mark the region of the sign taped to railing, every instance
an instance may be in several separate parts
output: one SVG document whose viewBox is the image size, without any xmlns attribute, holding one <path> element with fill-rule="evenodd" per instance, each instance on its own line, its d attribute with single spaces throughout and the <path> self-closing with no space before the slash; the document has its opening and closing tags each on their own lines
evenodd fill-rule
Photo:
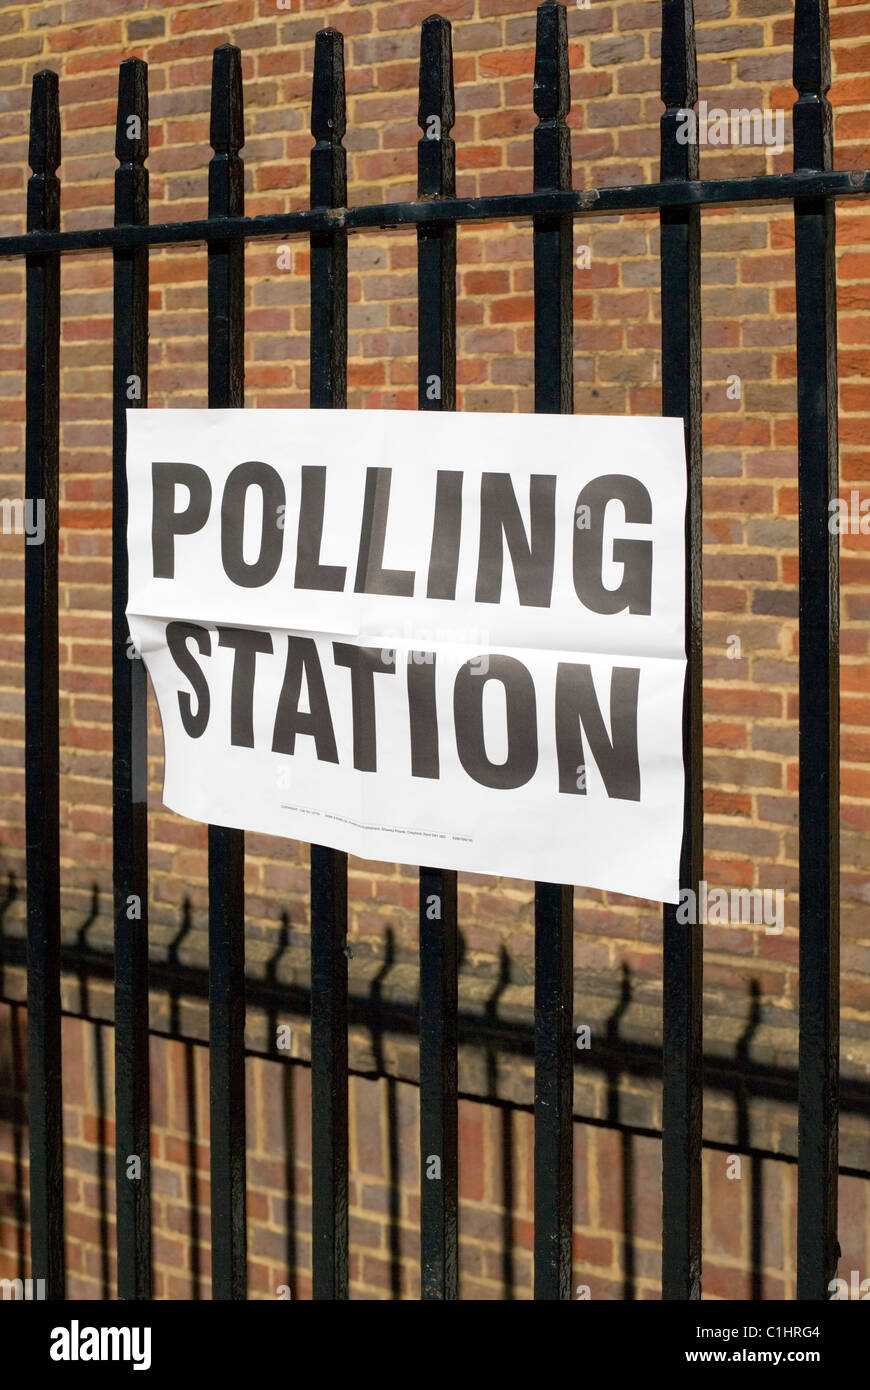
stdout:
<svg viewBox="0 0 870 1390">
<path fill-rule="evenodd" d="M 676 903 L 683 813 L 682 705 L 685 675 L 684 538 L 686 490 L 683 427 L 680 419 L 385 411 L 229 410 L 128 410 L 130 656 L 145 661 L 159 704 L 165 743 L 164 803 L 191 819 L 322 844 L 368 859 L 578 885 Z"/>
</svg>

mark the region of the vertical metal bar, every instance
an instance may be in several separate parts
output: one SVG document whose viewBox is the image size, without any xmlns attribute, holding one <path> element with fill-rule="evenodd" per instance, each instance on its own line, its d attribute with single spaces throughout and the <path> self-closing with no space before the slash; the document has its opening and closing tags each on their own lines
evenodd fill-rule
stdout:
<svg viewBox="0 0 870 1390">
<path fill-rule="evenodd" d="M 565 1300 L 571 1297 L 573 1137 L 573 1064 L 572 1041 L 573 978 L 573 887 L 540 883 L 535 888 L 535 988 L 534 1295 L 536 1300 Z M 573 227 L 571 216 L 547 215 L 534 217 L 535 371 L 535 412 L 540 413 L 573 413 L 572 245 Z M 534 191 L 570 189 L 572 181 L 570 135 L 565 119 L 571 105 L 565 6 L 548 2 L 538 7 L 533 107 L 540 120 L 534 131 Z"/>
<path fill-rule="evenodd" d="M 457 873 L 424 867 L 419 872 L 421 1245 L 421 1296 L 423 1300 L 454 1300 L 458 1298 L 458 1265 L 457 934 Z M 456 409 L 456 225 L 449 224 L 418 228 L 418 406 L 420 410 Z M 455 147 L 449 132 L 455 120 L 450 22 L 432 15 L 423 22 L 421 36 L 418 124 L 424 133 L 418 144 L 418 198 L 455 196 Z"/>
<path fill-rule="evenodd" d="M 686 560 L 685 584 L 687 669 L 683 710 L 684 808 L 680 887 L 697 892 L 703 871 L 703 809 L 701 700 L 702 656 L 700 211 L 693 209 L 661 210 L 662 414 L 684 420 L 687 463 Z M 702 938 L 699 928 L 677 922 L 675 905 L 663 908 L 663 1137 L 662 1144 L 663 1254 L 662 1297 L 669 1300 L 700 1299 L 701 1255 L 701 1162 L 703 1079 L 702 1024 Z M 661 95 L 666 108 L 661 121 L 661 180 L 698 178 L 698 144 L 677 142 L 678 112 L 693 107 L 698 96 L 692 0 L 662 0 Z"/>
<path fill-rule="evenodd" d="M 210 1109 L 212 1268 L 213 1300 L 243 1300 L 246 1296 L 246 1170 L 245 1053 L 244 835 L 240 830 L 208 826 Z M 210 408 L 240 408 L 244 397 L 244 242 L 239 238 L 208 243 L 208 399 Z M 209 218 L 218 218 L 244 215 L 243 162 L 238 153 L 244 143 L 241 53 L 235 46 L 224 45 L 214 50 L 210 140 L 214 153 L 209 165 Z"/>
<path fill-rule="evenodd" d="M 28 1024 L 28 1096 L 30 1143 L 30 1211 L 33 1278 L 46 1280 L 46 1297 L 63 1300 L 65 1284 L 60 968 L 58 644 L 58 501 L 60 258 L 56 252 L 26 256 L 26 445 L 25 478 L 25 541 L 25 722 Z M 60 185 L 55 172 L 61 159 L 57 74 L 43 70 L 33 77 L 27 197 L 27 232 L 57 231 L 60 218 Z"/>
<path fill-rule="evenodd" d="M 115 931 L 115 1077 L 118 1298 L 144 1301 L 151 1298 L 149 1019 L 148 980 L 147 723 L 147 689 L 143 661 L 131 650 L 125 613 L 128 595 L 126 439 L 126 408 L 147 405 L 148 311 L 148 250 L 145 246 L 114 250 L 112 636 L 113 694 L 113 864 Z M 147 64 L 133 57 L 121 63 L 116 128 L 115 225 L 142 225 L 148 223 L 148 109 Z"/>
<path fill-rule="evenodd" d="M 803 199 L 795 201 L 797 312 L 800 664 L 799 685 L 799 855 L 800 859 L 798 1241 L 797 1299 L 827 1300 L 829 1282 L 836 1274 L 839 1251 L 837 1237 L 839 1010 L 839 577 L 837 536 L 829 530 L 829 502 L 838 495 L 835 249 L 835 209 L 832 201 Z M 832 110 L 826 96 L 831 78 L 827 0 L 797 0 L 795 11 L 793 82 L 799 96 L 793 109 L 794 170 L 830 170 L 833 166 Z"/>
<path fill-rule="evenodd" d="M 456 410 L 456 223 L 444 223 L 418 227 L 418 409 L 423 410 Z M 432 15 L 423 22 L 421 34 L 418 123 L 424 133 L 418 144 L 418 198 L 455 197 L 455 146 L 450 134 L 455 117 L 452 58 L 451 26 L 448 20 Z"/>
<path fill-rule="evenodd" d="M 313 1137 L 312 1156 L 313 1296 L 319 1300 L 342 1300 L 348 1297 L 347 1209 L 348 1201 L 347 964 L 347 854 L 326 847 L 311 845 L 311 1034 Z M 347 321 L 347 233 L 338 230 L 311 234 L 310 404 L 312 408 L 344 408 L 346 402 Z M 331 28 L 316 34 L 312 100 L 311 207 L 342 207 L 346 199 L 346 153 L 341 143 L 346 126 L 342 35 Z"/>
</svg>

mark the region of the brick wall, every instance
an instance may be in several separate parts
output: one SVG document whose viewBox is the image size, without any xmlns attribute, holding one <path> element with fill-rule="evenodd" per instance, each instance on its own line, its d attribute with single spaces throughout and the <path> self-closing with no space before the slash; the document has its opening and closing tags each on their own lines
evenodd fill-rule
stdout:
<svg viewBox="0 0 870 1390">
<path fill-rule="evenodd" d="M 712 1074 L 707 1106 L 708 1167 L 705 1289 L 714 1296 L 793 1296 L 794 1169 L 790 1162 L 758 1157 L 737 1181 L 725 1177 L 727 1152 L 793 1155 L 796 1123 L 790 1087 L 796 1049 L 797 534 L 793 226 L 788 212 L 703 213 L 706 875 L 712 884 L 786 889 L 786 931 L 780 936 L 720 925 L 705 928 L 706 1034 Z M 227 40 L 242 47 L 246 88 L 246 209 L 250 215 L 306 206 L 313 33 L 328 22 L 345 33 L 350 202 L 402 199 L 415 193 L 417 56 L 426 2 L 279 6 L 271 0 L 157 7 L 131 0 L 65 0 L 65 4 L 7 3 L 0 14 L 0 231 L 23 230 L 30 76 L 47 65 L 61 74 L 63 226 L 101 226 L 111 219 L 117 63 L 138 55 L 150 64 L 152 221 L 205 216 L 211 50 Z M 90 254 L 65 260 L 62 273 L 61 606 L 62 871 L 65 938 L 105 957 L 111 940 L 110 520 L 111 257 Z M 654 1296 L 659 1225 L 656 1048 L 660 1035 L 660 910 L 648 903 L 577 889 L 575 1019 L 593 1025 L 593 1049 L 577 1062 L 577 1276 L 597 1297 Z M 463 1043 L 463 1224 L 465 1297 L 529 1295 L 529 1054 L 494 1046 L 492 1020 L 527 1030 L 532 986 L 531 884 L 461 876 Z M 352 1037 L 354 1295 L 389 1297 L 400 1265 L 403 1296 L 412 1296 L 417 1179 L 413 1037 L 377 1022 L 386 1002 L 411 1014 L 415 987 L 416 875 L 393 866 L 351 861 L 352 987 L 370 1010 Z M 251 1111 L 252 1296 L 306 1293 L 307 848 L 254 834 L 247 838 L 248 957 L 253 981 L 276 980 L 295 993 L 279 1014 L 294 1023 L 294 1065 L 274 1060 L 273 1009 L 252 1010 Z M 867 536 L 843 536 L 842 718 L 844 1166 L 843 1267 L 867 1269 L 867 1069 L 870 1062 L 870 694 L 870 556 Z M 660 408 L 657 218 L 641 216 L 575 222 L 581 267 L 575 270 L 575 410 L 654 415 Z M 592 3 L 570 9 L 574 181 L 578 188 L 646 181 L 658 172 L 658 5 Z M 453 21 L 458 193 L 501 193 L 530 187 L 534 5 L 527 0 L 446 0 L 439 10 Z M 532 273 L 529 225 L 459 228 L 459 409 L 529 411 L 532 403 Z M 208 1235 L 206 1058 L 195 1002 L 156 993 L 157 1025 L 191 1041 L 154 1040 L 158 1293 L 194 1297 L 184 1236 L 197 1200 L 200 1247 Z M 711 106 L 784 109 L 786 150 L 702 147 L 703 177 L 789 169 L 791 7 L 782 0 L 698 0 L 699 93 Z M 349 405 L 414 409 L 417 397 L 414 231 L 351 236 Z M 81 1296 L 103 1297 L 101 1241 L 110 1240 L 111 1139 L 111 1029 L 67 1020 L 71 1271 Z M 246 405 L 307 406 L 308 256 L 304 241 L 291 241 L 292 269 L 279 269 L 277 244 L 253 241 L 247 252 Z M 838 210 L 841 494 L 869 495 L 870 225 L 864 203 Z M 150 405 L 206 405 L 205 248 L 182 247 L 151 254 Z M 160 731 L 152 711 L 151 914 L 154 960 L 201 970 L 206 897 L 205 831 L 160 807 Z M 22 540 L 0 535 L 0 871 L 23 882 Z M 870 3 L 832 8 L 837 167 L 870 165 Z M 0 264 L 0 494 L 23 495 L 23 269 Z M 24 1211 L 15 1194 L 16 1080 L 10 1029 L 4 1033 L 6 1107 L 0 1111 L 2 1273 L 14 1272 Z M 68 1007 L 111 1018 L 111 1003 L 70 971 Z M 282 1090 L 293 1089 L 296 1136 L 289 1160 L 277 1118 Z M 2 930 L 14 945 L 21 932 L 21 893 L 10 893 Z M 286 1233 L 286 1189 L 293 1179 L 296 1235 Z M 760 1252 L 751 1231 L 760 1206 L 765 1230 Z M 10 968 L 6 996 L 21 997 L 20 975 Z"/>
</svg>

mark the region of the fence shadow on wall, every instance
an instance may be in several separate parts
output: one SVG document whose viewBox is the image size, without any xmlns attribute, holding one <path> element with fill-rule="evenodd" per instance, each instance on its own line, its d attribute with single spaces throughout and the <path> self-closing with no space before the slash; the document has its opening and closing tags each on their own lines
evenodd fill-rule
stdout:
<svg viewBox="0 0 870 1390">
<path fill-rule="evenodd" d="M 760 1149 L 750 1144 L 750 1105 L 757 1099 L 797 1106 L 797 1070 L 759 1063 L 751 1057 L 752 1042 L 761 1022 L 761 993 L 757 980 L 749 981 L 744 1026 L 730 1058 L 705 1058 L 705 1090 L 732 1099 L 735 1117 L 733 1142 L 704 1141 L 706 1146 L 750 1159 L 750 1298 L 762 1298 L 762 1239 L 764 1223 L 761 1159 L 793 1163 L 794 1156 Z M 603 1118 L 575 1115 L 575 1123 L 603 1127 L 620 1135 L 622 1298 L 636 1297 L 636 1216 L 633 1197 L 634 1145 L 638 1137 L 661 1138 L 657 1129 L 624 1123 L 620 1118 L 620 1087 L 623 1080 L 660 1080 L 661 1049 L 621 1036 L 621 1021 L 632 1004 L 633 976 L 623 963 L 618 999 L 596 1038 L 595 1052 L 577 1061 L 577 1072 L 594 1073 L 605 1081 L 606 1106 Z M 499 1061 L 506 1055 L 531 1061 L 534 1055 L 534 1027 L 501 1017 L 499 1003 L 511 980 L 511 958 L 502 947 L 494 986 L 480 1013 L 459 1012 L 459 1045 L 481 1049 L 485 1058 L 486 1090 L 463 1098 L 498 1107 L 500 1139 L 500 1297 L 510 1301 L 517 1293 L 513 1233 L 515 1115 L 532 1107 L 504 1099 L 498 1092 Z M 388 1071 L 384 1044 L 389 1036 L 417 1038 L 418 1020 L 415 1007 L 385 997 L 385 984 L 395 961 L 395 936 L 387 927 L 381 964 L 366 993 L 349 995 L 348 1025 L 368 1031 L 374 1064 L 369 1069 L 351 1068 L 351 1075 L 385 1082 L 389 1291 L 393 1300 L 401 1297 L 399 1124 L 398 1087 L 407 1081 Z M 99 918 L 99 889 L 94 884 L 89 910 L 71 942 L 62 948 L 62 971 L 78 984 L 80 1007 L 68 1013 L 92 1024 L 96 1126 L 94 1176 L 96 1184 L 100 1258 L 98 1283 L 103 1300 L 113 1296 L 110 1262 L 111 1194 L 114 1166 L 108 1131 L 113 1099 L 107 1092 L 104 1032 L 114 1024 L 92 1011 L 93 986 L 112 983 L 113 955 L 88 941 Z M 18 1006 L 0 1037 L 0 1127 L 11 1135 L 13 1182 L 0 1198 L 0 1219 L 12 1223 L 16 1233 L 16 1269 L 8 1277 L 25 1277 L 27 1246 L 27 1172 L 26 1048 L 22 1001 L 6 997 L 4 968 L 25 966 L 25 938 L 6 931 L 6 917 L 19 896 L 15 875 L 10 873 L 0 908 L 0 1002 Z M 182 1031 L 182 1002 L 208 999 L 208 972 L 180 960 L 180 948 L 192 930 L 191 904 L 186 900 L 165 962 L 151 962 L 151 987 L 169 998 L 168 1027 L 153 1033 L 183 1045 L 190 1261 L 187 1270 L 193 1302 L 204 1298 L 204 1243 L 198 1190 L 203 1179 L 198 1164 L 200 1136 L 196 1103 L 195 1054 L 206 1042 Z M 279 980 L 279 964 L 290 943 L 290 920 L 282 914 L 275 951 L 265 966 L 264 977 L 247 981 L 247 1006 L 263 1013 L 271 1037 L 288 1014 L 305 1017 L 311 1011 L 308 989 Z M 297 1068 L 309 1066 L 307 1061 L 275 1052 L 267 1058 L 283 1064 L 281 1110 L 283 1181 L 286 1216 L 284 1259 L 292 1286 L 297 1274 L 294 1082 Z M 848 1079 L 842 1083 L 841 1110 L 870 1117 L 870 1086 Z M 840 1168 L 844 1172 L 870 1179 L 870 1171 Z"/>
</svg>

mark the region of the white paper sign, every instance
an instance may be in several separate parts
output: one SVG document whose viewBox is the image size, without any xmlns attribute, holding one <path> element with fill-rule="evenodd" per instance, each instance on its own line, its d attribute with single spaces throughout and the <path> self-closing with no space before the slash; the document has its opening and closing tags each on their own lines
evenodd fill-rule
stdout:
<svg viewBox="0 0 870 1390">
<path fill-rule="evenodd" d="M 685 671 L 684 594 L 685 461 L 682 422 L 675 419 L 376 411 L 128 410 L 129 622 L 134 648 L 144 659 L 159 702 L 165 741 L 164 804 L 188 818 L 331 846 L 365 858 L 580 885 L 677 903 L 683 796 L 681 717 Z"/>
</svg>

